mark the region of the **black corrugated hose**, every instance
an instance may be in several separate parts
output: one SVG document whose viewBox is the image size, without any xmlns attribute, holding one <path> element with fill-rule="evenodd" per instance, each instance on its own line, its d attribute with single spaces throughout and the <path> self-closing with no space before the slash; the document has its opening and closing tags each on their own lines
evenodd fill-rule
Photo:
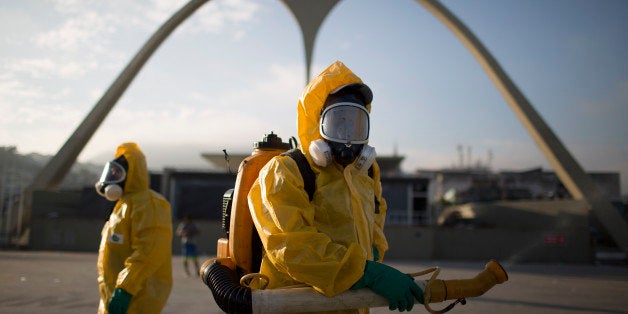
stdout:
<svg viewBox="0 0 628 314">
<path fill-rule="evenodd" d="M 252 313 L 252 304 L 251 289 L 240 285 L 237 275 L 234 271 L 217 261 L 213 261 L 206 269 L 203 275 L 203 282 L 208 286 L 212 293 L 215 301 L 220 308 L 226 313 L 233 314 L 247 314 Z"/>
</svg>

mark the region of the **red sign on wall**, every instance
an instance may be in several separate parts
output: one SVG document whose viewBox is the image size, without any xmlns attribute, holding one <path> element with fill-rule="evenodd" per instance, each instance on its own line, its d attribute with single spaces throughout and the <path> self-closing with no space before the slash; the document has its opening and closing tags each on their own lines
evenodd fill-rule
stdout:
<svg viewBox="0 0 628 314">
<path fill-rule="evenodd" d="M 566 236 L 563 234 L 546 234 L 548 235 L 544 235 L 543 240 L 544 240 L 544 244 L 551 245 L 564 245 L 566 241 Z"/>
</svg>

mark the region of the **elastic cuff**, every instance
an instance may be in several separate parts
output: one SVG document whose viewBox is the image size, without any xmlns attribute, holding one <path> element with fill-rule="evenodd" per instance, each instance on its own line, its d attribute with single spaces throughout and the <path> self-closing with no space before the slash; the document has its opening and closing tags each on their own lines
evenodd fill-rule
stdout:
<svg viewBox="0 0 628 314">
<path fill-rule="evenodd" d="M 363 288 L 367 286 L 367 279 L 366 281 L 365 276 L 363 273 L 363 276 L 354 284 L 350 287 L 351 290 L 355 290 Z M 369 261 L 367 260 L 365 264 L 364 273 L 366 273 L 366 269 Z"/>
</svg>

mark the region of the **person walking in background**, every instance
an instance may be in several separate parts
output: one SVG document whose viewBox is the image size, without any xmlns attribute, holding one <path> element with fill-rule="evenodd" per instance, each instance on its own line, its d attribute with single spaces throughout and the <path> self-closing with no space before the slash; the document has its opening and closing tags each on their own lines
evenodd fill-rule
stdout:
<svg viewBox="0 0 628 314">
<path fill-rule="evenodd" d="M 199 274 L 198 254 L 197 249 L 196 240 L 196 236 L 201 232 L 196 225 L 192 220 L 189 215 L 185 215 L 182 220 L 179 224 L 176 231 L 177 235 L 181 238 L 182 252 L 184 256 L 183 263 L 184 269 L 186 274 L 190 277 L 188 262 L 191 261 L 195 267 L 196 274 Z"/>
<path fill-rule="evenodd" d="M 97 264 L 100 299 L 98 313 L 160 313 L 167 301 L 172 288 L 172 225 L 170 204 L 163 196 L 149 188 L 149 175 L 145 157 L 136 143 L 123 143 L 116 150 L 115 159 L 107 163 L 100 178 L 95 186 L 97 192 L 110 201 L 116 201 L 114 208 L 103 228 Z"/>
</svg>

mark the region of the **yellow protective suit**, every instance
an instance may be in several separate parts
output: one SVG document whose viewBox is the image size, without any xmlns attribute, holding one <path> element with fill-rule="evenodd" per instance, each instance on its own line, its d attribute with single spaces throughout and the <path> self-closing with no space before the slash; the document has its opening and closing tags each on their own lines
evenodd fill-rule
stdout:
<svg viewBox="0 0 628 314">
<path fill-rule="evenodd" d="M 117 202 L 112 213 L 103 228 L 97 266 L 100 295 L 99 313 L 107 313 L 107 306 L 115 288 L 121 288 L 133 295 L 127 313 L 160 313 L 168 298 L 172 287 L 171 247 L 172 235 L 171 209 L 168 201 L 162 196 L 149 188 L 149 176 L 145 156 L 135 143 L 124 143 L 117 148 L 115 157 L 124 156 L 128 162 L 128 171 L 123 196 Z"/>
<path fill-rule="evenodd" d="M 347 290 L 362 277 L 366 259 L 373 260 L 373 247 L 377 248 L 381 260 L 388 247 L 383 231 L 386 212 L 386 204 L 381 195 L 380 171 L 377 163 L 373 165 L 374 175 L 372 179 L 365 170 L 359 171 L 351 164 L 344 169 L 335 162 L 323 168 L 313 163 L 308 147 L 313 140 L 320 139 L 319 128 L 320 113 L 328 94 L 339 86 L 362 81 L 341 62 L 335 62 L 309 83 L 298 101 L 298 134 L 301 145 L 300 149 L 305 155 L 316 176 L 316 189 L 312 203 L 303 187 L 303 181 L 295 161 L 289 156 L 276 156 L 262 168 L 248 195 L 249 206 L 254 223 L 265 249 L 260 272 L 270 278 L 269 289 L 303 283 L 307 284 L 327 296 L 333 296 Z M 374 196 L 379 200 L 379 210 L 375 208 Z M 366 107 L 370 112 L 370 104 Z"/>
</svg>

